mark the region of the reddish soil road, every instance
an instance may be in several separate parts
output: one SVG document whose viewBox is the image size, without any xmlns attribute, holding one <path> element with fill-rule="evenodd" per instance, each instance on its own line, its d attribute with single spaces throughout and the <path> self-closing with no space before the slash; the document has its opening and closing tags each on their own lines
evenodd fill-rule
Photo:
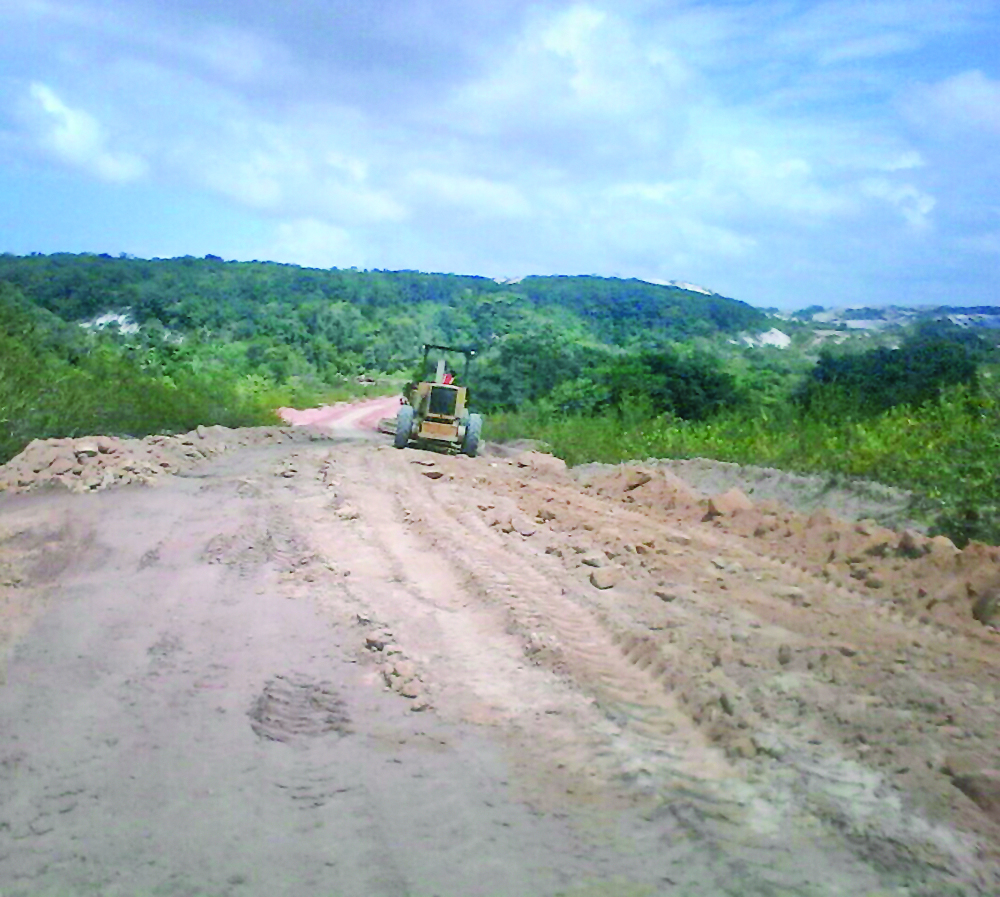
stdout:
<svg viewBox="0 0 1000 897">
<path fill-rule="evenodd" d="M 376 430 L 380 421 L 385 418 L 394 418 L 400 406 L 400 397 L 386 397 L 357 403 L 345 403 L 312 409 L 300 410 L 288 408 L 281 408 L 278 413 L 285 422 L 290 424 L 311 426 L 335 432 L 355 430 Z"/>
<path fill-rule="evenodd" d="M 57 491 L 0 496 L 0 619 L 7 674 L 0 692 L 0 895 L 349 895 L 387 897 L 826 895 L 992 895 L 1000 892 L 999 822 L 989 789 L 999 756 L 1000 639 L 969 614 L 970 592 L 983 591 L 1000 568 L 994 549 L 957 551 L 939 542 L 900 552 L 898 534 L 821 515 L 806 518 L 767 503 L 712 511 L 700 495 L 668 471 L 652 465 L 571 472 L 546 455 L 504 456 L 489 448 L 477 459 L 394 448 L 371 428 L 398 406 L 388 399 L 321 411 L 319 441 L 237 448 L 158 481 L 78 495 Z"/>
</svg>

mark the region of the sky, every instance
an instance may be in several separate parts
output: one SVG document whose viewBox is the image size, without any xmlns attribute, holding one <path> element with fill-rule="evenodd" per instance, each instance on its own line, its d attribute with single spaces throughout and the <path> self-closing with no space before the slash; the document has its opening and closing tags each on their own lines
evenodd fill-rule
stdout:
<svg viewBox="0 0 1000 897">
<path fill-rule="evenodd" d="M 510 0 L 170 0 L 0 0 L 0 252 L 91 252 L 156 257 L 187 255 L 279 261 L 324 268 L 410 269 L 515 278 L 531 274 L 585 274 L 692 283 L 761 307 L 921 304 L 1000 305 L 1000 8 L 998 0 L 787 0 L 559 2 Z"/>
</svg>

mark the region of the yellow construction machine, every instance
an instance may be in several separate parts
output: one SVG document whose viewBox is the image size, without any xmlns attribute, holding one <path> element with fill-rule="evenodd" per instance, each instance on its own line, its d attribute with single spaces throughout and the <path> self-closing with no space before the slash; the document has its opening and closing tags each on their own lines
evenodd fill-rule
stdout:
<svg viewBox="0 0 1000 897">
<path fill-rule="evenodd" d="M 463 453 L 475 458 L 479 447 L 482 429 L 482 415 L 468 411 L 468 388 L 456 381 L 443 355 L 436 360 L 433 380 L 423 379 L 411 382 L 407 387 L 397 416 L 394 446 L 402 449 L 411 443 Z M 476 353 L 474 349 L 425 344 L 423 348 L 423 360 L 420 377 L 427 378 L 429 370 L 430 353 L 435 350 L 447 353 L 460 353 L 466 358 L 461 383 L 467 382 L 469 366 Z"/>
</svg>

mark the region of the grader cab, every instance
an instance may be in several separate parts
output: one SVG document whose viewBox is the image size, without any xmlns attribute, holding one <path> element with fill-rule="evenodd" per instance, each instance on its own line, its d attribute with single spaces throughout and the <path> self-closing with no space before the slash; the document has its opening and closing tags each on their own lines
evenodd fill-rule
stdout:
<svg viewBox="0 0 1000 897">
<path fill-rule="evenodd" d="M 412 443 L 463 453 L 471 457 L 476 457 L 482 433 L 482 416 L 468 410 L 468 390 L 466 384 L 470 364 L 476 353 L 473 349 L 425 344 L 420 377 L 426 378 L 430 372 L 431 351 L 446 353 L 461 353 L 465 359 L 464 370 L 459 383 L 448 366 L 445 355 L 439 356 L 434 367 L 433 378 L 412 382 L 406 389 L 396 421 L 394 447 L 403 448 Z"/>
</svg>

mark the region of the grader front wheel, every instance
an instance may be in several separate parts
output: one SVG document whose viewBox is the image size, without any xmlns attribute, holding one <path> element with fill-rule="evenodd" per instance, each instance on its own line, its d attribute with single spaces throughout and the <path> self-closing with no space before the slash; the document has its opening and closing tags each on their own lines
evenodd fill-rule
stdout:
<svg viewBox="0 0 1000 897">
<path fill-rule="evenodd" d="M 414 410 L 412 406 L 408 405 L 404 405 L 400 407 L 396 420 L 396 428 L 394 440 L 394 446 L 400 449 L 406 447 L 410 439 L 414 415 Z"/>
</svg>

